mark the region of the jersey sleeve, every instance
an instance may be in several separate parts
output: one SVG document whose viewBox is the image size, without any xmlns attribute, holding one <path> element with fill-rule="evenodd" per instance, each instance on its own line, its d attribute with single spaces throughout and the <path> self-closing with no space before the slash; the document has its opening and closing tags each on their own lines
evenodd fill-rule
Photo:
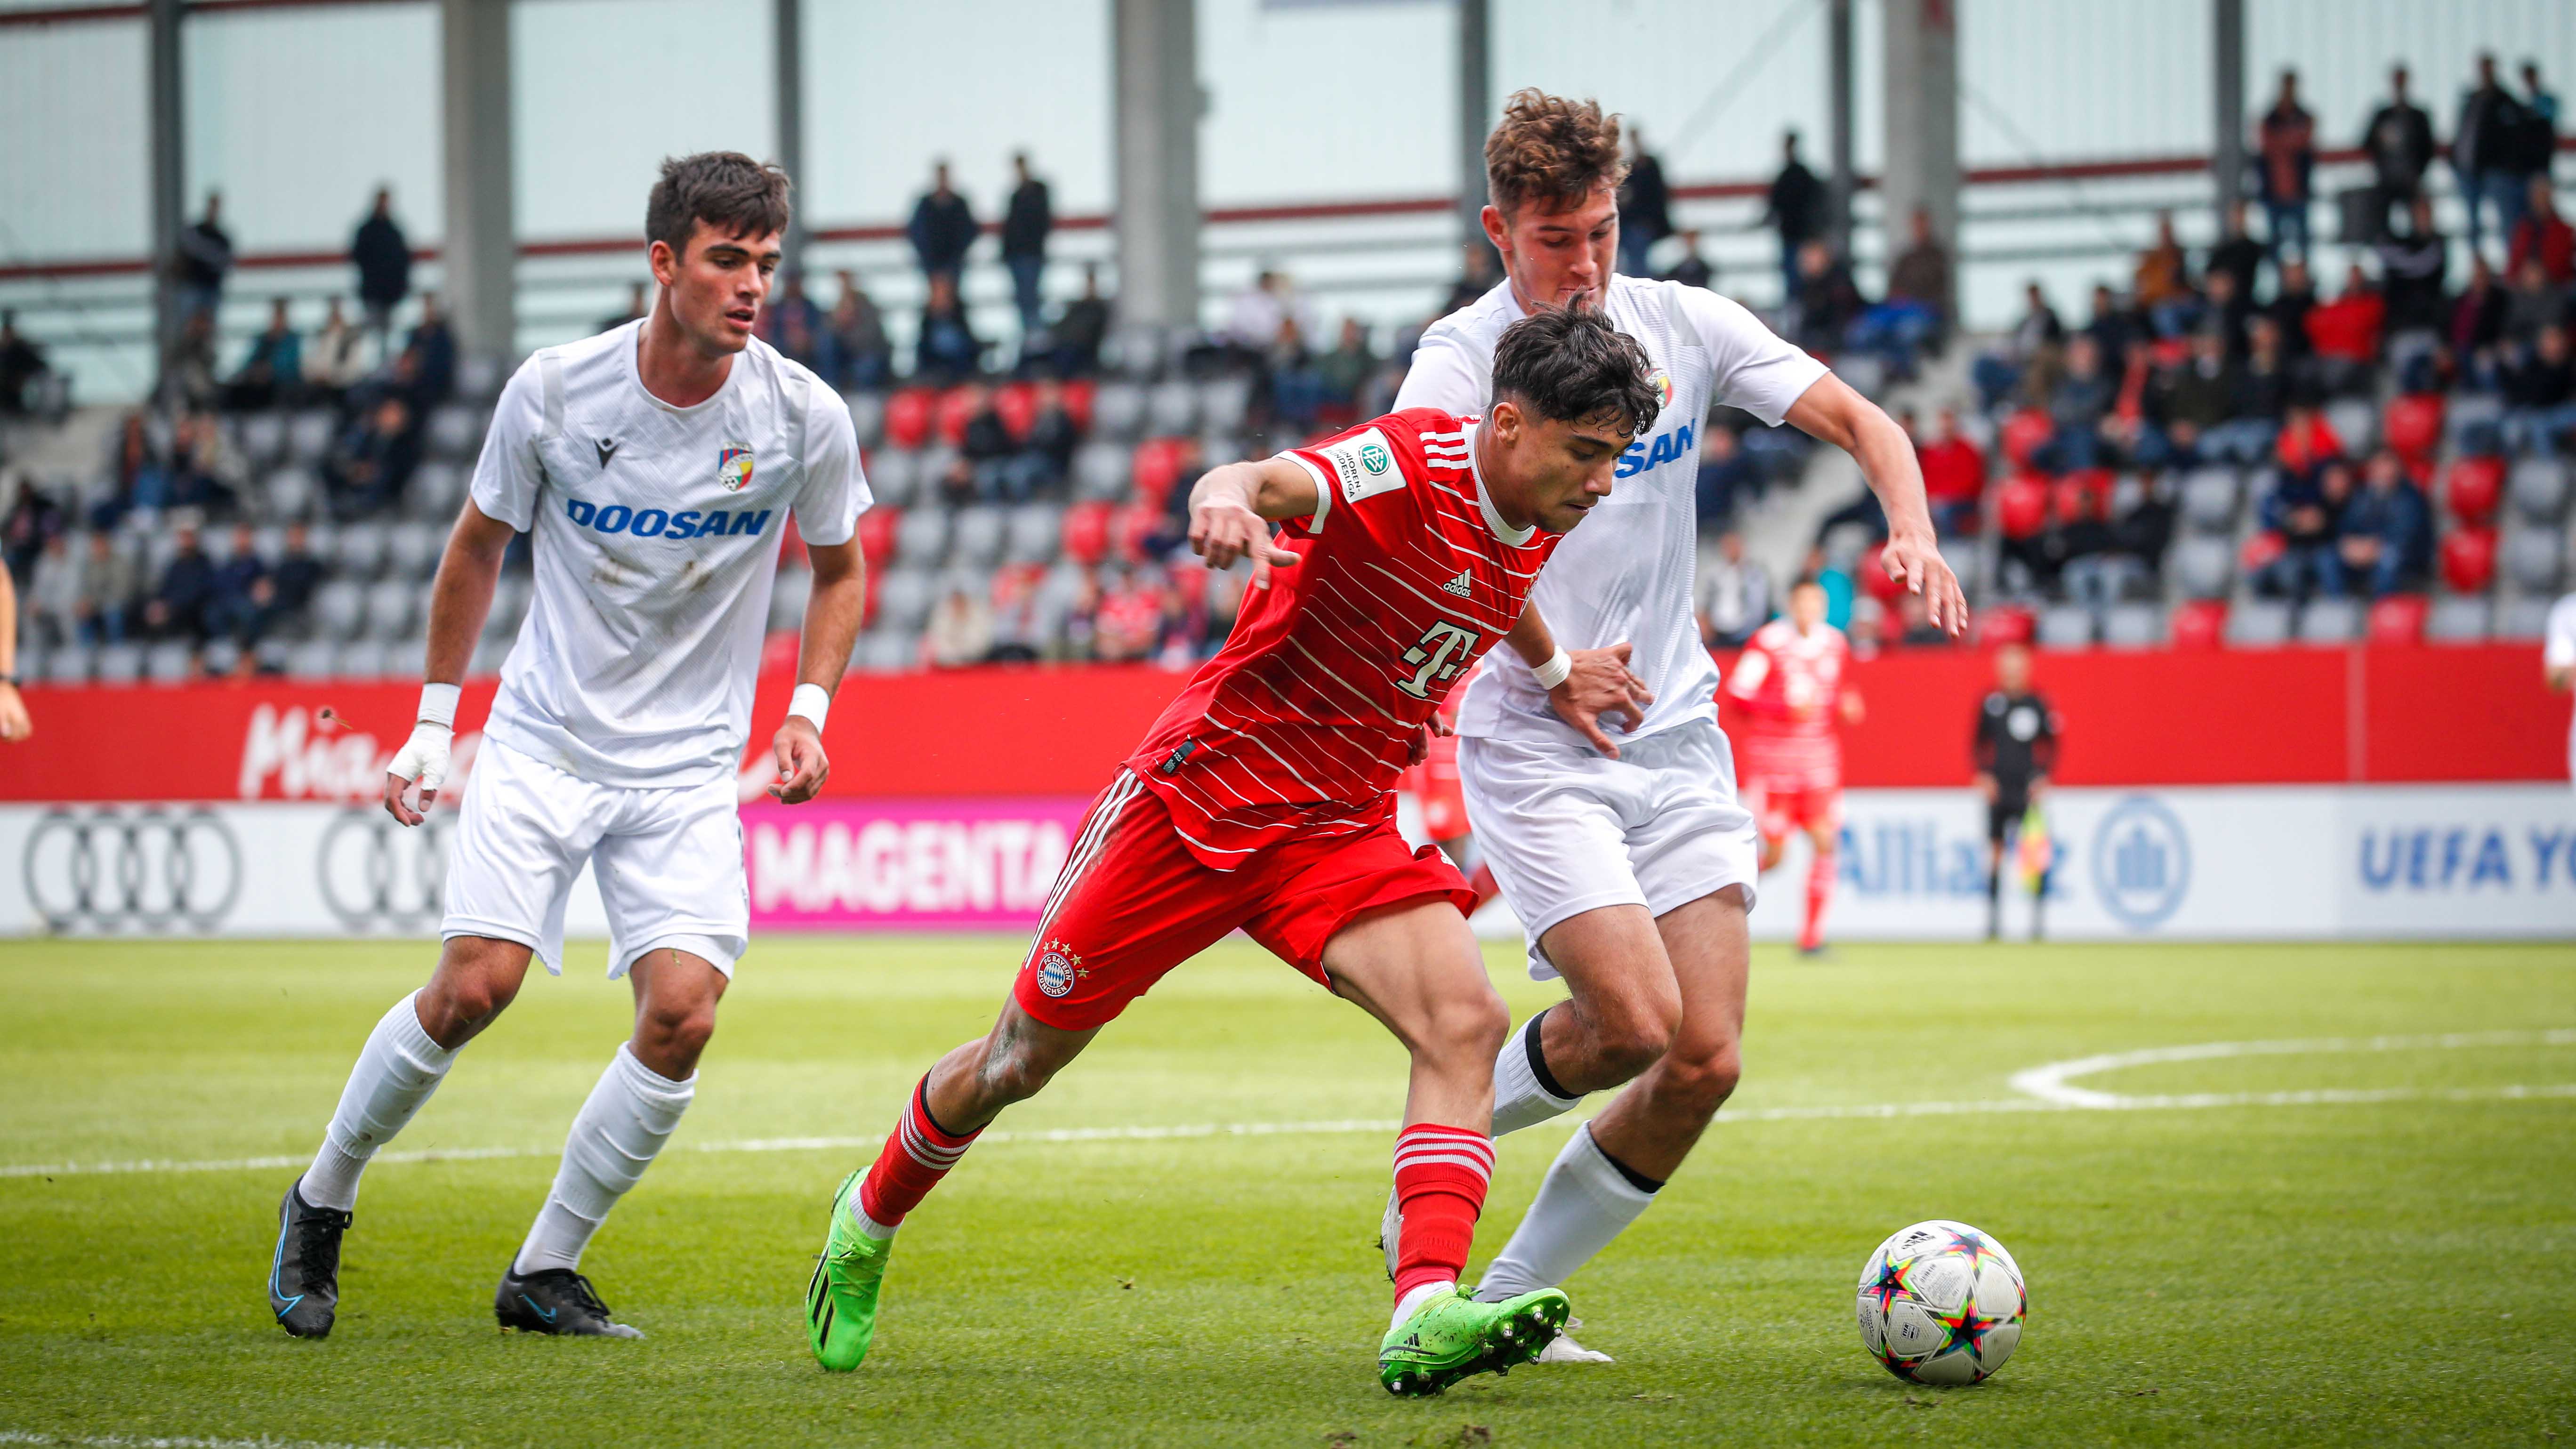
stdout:
<svg viewBox="0 0 2576 1449">
<path fill-rule="evenodd" d="M 873 504 L 872 493 L 865 477 L 851 417 L 839 394 L 809 379 L 810 409 L 806 426 L 803 482 L 791 506 L 800 536 L 809 545 L 832 546 L 847 543 L 854 535 L 857 517 Z"/>
<path fill-rule="evenodd" d="M 2576 667 L 2576 594 L 2560 599 L 2548 616 L 2544 649 L 2545 666 L 2551 668 Z"/>
<path fill-rule="evenodd" d="M 1713 402 L 1746 410 L 1769 425 L 1779 425 L 1799 398 L 1829 370 L 1821 363 L 1774 333 L 1740 303 L 1706 289 L 1665 283 L 1678 299 L 1679 310 L 1710 356 Z"/>
<path fill-rule="evenodd" d="M 1491 381 L 1491 361 L 1477 358 L 1455 327 L 1435 324 L 1420 339 L 1394 403 L 1397 411 L 1428 408 L 1455 415 L 1481 414 L 1487 404 Z"/>
<path fill-rule="evenodd" d="M 1773 661 L 1767 649 L 1758 640 L 1747 644 L 1726 681 L 1726 693 L 1750 709 L 1756 707 L 1773 669 Z"/>
<path fill-rule="evenodd" d="M 503 388 L 484 440 L 470 487 L 470 498 L 482 513 L 523 533 L 532 527 L 545 474 L 536 446 L 545 437 L 550 417 L 560 411 L 559 399 L 549 406 L 546 372 L 551 360 L 542 352 L 522 365 Z"/>
<path fill-rule="evenodd" d="M 1415 423 L 1400 415 L 1392 414 L 1362 423 L 1321 442 L 1284 450 L 1279 456 L 1299 464 L 1316 482 L 1318 502 L 1314 513 L 1287 521 L 1291 532 L 1322 539 L 1335 514 L 1347 515 L 1374 531 L 1400 528 L 1420 508 L 1416 479 L 1423 467 L 1424 444 Z"/>
</svg>

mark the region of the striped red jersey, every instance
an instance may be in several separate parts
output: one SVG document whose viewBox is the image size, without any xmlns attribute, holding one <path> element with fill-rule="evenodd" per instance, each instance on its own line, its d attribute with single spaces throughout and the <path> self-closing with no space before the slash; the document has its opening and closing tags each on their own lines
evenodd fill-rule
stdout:
<svg viewBox="0 0 2576 1449">
<path fill-rule="evenodd" d="M 1776 789 L 1838 789 L 1841 783 L 1840 702 L 1851 654 L 1844 633 L 1821 622 L 1814 633 L 1802 636 L 1786 618 L 1773 620 L 1755 633 L 1729 676 L 1726 690 L 1742 707 L 1747 724 L 1739 733 L 1740 777 Z"/>
<path fill-rule="evenodd" d="M 1302 562 L 1272 571 L 1269 589 L 1250 592 L 1224 649 L 1195 675 L 1127 763 L 1161 797 L 1191 853 L 1213 869 L 1229 869 L 1289 835 L 1355 833 L 1392 817 L 1392 792 L 1418 732 L 1480 657 L 1509 631 L 1558 535 L 1510 528 L 1494 511 L 1471 461 L 1478 419 L 1417 408 L 1381 417 L 1316 444 L 1282 453 L 1314 475 L 1320 500 L 1313 515 L 1288 522 L 1283 540 Z"/>
</svg>

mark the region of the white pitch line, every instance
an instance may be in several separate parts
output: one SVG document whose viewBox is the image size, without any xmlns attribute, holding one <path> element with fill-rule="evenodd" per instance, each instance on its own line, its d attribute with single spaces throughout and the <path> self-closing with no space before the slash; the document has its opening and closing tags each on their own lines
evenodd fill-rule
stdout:
<svg viewBox="0 0 2576 1449">
<path fill-rule="evenodd" d="M 2576 1029 L 2202 1043 L 2100 1055 L 2042 1065 L 2014 1074 L 2009 1083 L 2018 1092 L 2066 1107 L 2115 1111 L 2150 1106 L 2266 1104 L 2293 1105 L 2309 1100 L 2371 1102 L 2408 1099 L 2376 1093 L 2187 1094 L 2180 1096 L 2129 1096 L 2068 1085 L 2071 1078 L 2148 1065 L 2257 1056 L 2474 1049 L 2484 1047 L 2576 1045 Z M 2540 1089 L 2510 1089 L 2528 1094 Z"/>
<path fill-rule="evenodd" d="M 392 1446 L 343 1444 L 301 1440 L 283 1440 L 264 1436 L 255 1438 L 219 1438 L 190 1436 L 64 1435 L 0 1430 L 0 1446 L 60 1446 L 64 1449 L 392 1449 Z"/>
</svg>

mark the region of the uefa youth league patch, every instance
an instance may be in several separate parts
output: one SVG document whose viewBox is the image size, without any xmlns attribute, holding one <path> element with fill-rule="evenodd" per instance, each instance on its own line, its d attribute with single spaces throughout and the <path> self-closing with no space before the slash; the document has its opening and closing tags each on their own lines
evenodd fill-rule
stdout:
<svg viewBox="0 0 2576 1449">
<path fill-rule="evenodd" d="M 1316 451 L 1331 464 L 1343 501 L 1351 504 L 1373 495 L 1404 487 L 1405 480 L 1380 429 L 1373 428 L 1322 447 Z"/>
</svg>

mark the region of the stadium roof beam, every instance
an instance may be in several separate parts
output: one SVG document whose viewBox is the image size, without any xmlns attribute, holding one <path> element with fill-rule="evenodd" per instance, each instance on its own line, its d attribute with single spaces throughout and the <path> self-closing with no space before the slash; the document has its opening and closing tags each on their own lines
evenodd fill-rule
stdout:
<svg viewBox="0 0 2576 1449">
<path fill-rule="evenodd" d="M 1119 310 L 1122 320 L 1171 327 L 1197 325 L 1199 306 L 1199 226 L 1197 136 L 1206 101 L 1196 72 L 1194 0 L 1113 0 L 1113 39 L 1115 228 L 1117 240 Z"/>
<path fill-rule="evenodd" d="M 465 350 L 492 356 L 516 356 L 514 223 L 510 0 L 440 0 L 442 61 L 441 84 L 446 232 L 440 255 L 451 324 Z"/>
<path fill-rule="evenodd" d="M 176 262 L 180 235 L 187 223 L 184 210 L 185 162 L 185 116 L 183 91 L 182 38 L 185 7 L 183 0 L 151 0 L 146 11 L 151 184 L 150 215 L 153 236 L 155 329 L 159 354 L 166 357 L 179 332 Z"/>
<path fill-rule="evenodd" d="M 1455 0 L 1458 37 L 1457 63 L 1460 110 L 1460 212 L 1462 244 L 1472 247 L 1483 239 L 1481 213 L 1486 201 L 1484 145 L 1494 122 L 1490 62 L 1490 0 Z"/>
<path fill-rule="evenodd" d="M 2246 26 L 2244 0 L 2213 0 L 2212 22 L 2213 94 L 2215 104 L 2214 161 L 2215 198 L 2223 234 L 2225 216 L 2231 204 L 2244 194 L 2247 122 L 2245 50 Z"/>
<path fill-rule="evenodd" d="M 804 250 L 809 233 L 805 221 L 802 83 L 803 57 L 801 22 L 802 0 L 774 0 L 773 44 L 775 73 L 775 158 L 797 188 L 787 234 L 783 241 L 781 281 L 801 276 Z"/>
<path fill-rule="evenodd" d="M 1828 50 L 1829 210 L 1828 233 L 1835 252 L 1846 259 L 1850 256 L 1852 198 L 1856 189 L 1854 152 L 1853 0 L 1828 0 Z"/>
<path fill-rule="evenodd" d="M 1934 234 L 1955 258 L 1960 254 L 1960 199 L 1963 177 L 1960 161 L 1957 32 L 1958 0 L 1887 0 L 1883 37 L 1886 86 L 1884 165 L 1880 186 L 1885 248 L 1890 263 L 1903 249 L 1912 210 L 1919 205 L 1929 213 Z M 1945 299 L 1955 315 L 1956 298 Z"/>
</svg>

